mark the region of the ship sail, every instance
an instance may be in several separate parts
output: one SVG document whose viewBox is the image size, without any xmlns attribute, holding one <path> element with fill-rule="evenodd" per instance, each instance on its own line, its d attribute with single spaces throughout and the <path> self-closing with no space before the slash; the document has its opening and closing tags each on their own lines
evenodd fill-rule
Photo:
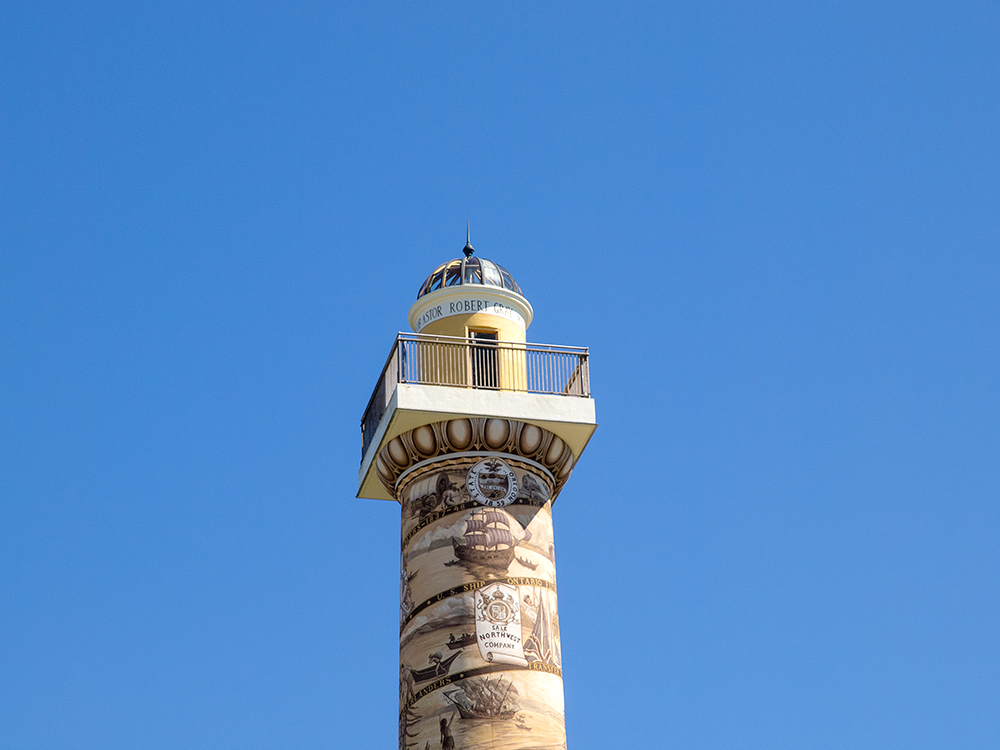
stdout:
<svg viewBox="0 0 1000 750">
<path fill-rule="evenodd" d="M 504 514 L 493 511 L 484 511 L 466 521 L 465 541 L 470 545 L 493 549 L 503 546 L 513 546 L 515 541 L 510 531 L 509 523 Z"/>
<path fill-rule="evenodd" d="M 497 524 L 505 528 L 509 528 L 509 521 L 508 517 L 504 512 L 493 510 L 482 511 L 482 516 L 486 523 L 491 524 Z"/>
<path fill-rule="evenodd" d="M 498 547 L 501 545 L 511 545 L 513 542 L 513 538 L 509 530 L 505 529 L 499 529 L 491 528 L 486 531 L 488 541 L 487 544 L 491 547 Z"/>
</svg>

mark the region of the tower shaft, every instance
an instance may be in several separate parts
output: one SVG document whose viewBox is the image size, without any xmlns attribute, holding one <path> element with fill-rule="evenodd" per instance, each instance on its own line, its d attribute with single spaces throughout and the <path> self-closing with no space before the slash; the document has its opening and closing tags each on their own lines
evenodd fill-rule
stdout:
<svg viewBox="0 0 1000 750">
<path fill-rule="evenodd" d="M 427 425 L 399 436 L 382 450 L 380 458 L 392 465 L 397 496 L 401 503 L 400 705 L 400 749 L 434 747 L 451 735 L 460 748 L 565 747 L 565 734 L 551 501 L 562 471 L 571 465 L 572 454 L 557 435 L 533 425 L 511 419 L 461 418 Z"/>
<path fill-rule="evenodd" d="M 468 242 L 463 257 L 439 266 L 422 285 L 408 316 L 415 334 L 399 334 L 362 420 L 362 456 L 358 496 L 398 501 L 401 508 L 400 588 L 399 750 L 536 750 L 566 747 L 552 506 L 596 427 L 586 349 L 526 343 L 526 330 L 534 312 L 505 268 L 477 256 Z"/>
</svg>

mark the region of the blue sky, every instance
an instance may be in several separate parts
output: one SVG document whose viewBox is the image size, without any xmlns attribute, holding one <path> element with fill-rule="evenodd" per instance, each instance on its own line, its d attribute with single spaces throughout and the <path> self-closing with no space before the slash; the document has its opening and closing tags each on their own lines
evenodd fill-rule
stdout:
<svg viewBox="0 0 1000 750">
<path fill-rule="evenodd" d="M 397 706 L 398 507 L 355 499 L 362 410 L 421 281 L 438 264 L 460 254 L 467 219 L 477 251 L 510 269 L 536 310 L 529 341 L 590 346 L 600 428 L 555 507 L 569 747 L 708 748 L 994 748 L 1000 745 L 1000 354 L 1000 11 L 995 3 L 314 3 L 288 4 L 9 3 L 0 10 L 0 694 L 0 748 L 246 748 L 395 747 Z"/>
</svg>

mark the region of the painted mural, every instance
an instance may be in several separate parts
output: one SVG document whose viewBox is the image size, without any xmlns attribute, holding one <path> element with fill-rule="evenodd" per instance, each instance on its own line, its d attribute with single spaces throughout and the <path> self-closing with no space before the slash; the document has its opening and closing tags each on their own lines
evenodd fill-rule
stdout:
<svg viewBox="0 0 1000 750">
<path fill-rule="evenodd" d="M 395 488 L 402 507 L 399 750 L 566 748 L 551 505 L 557 482 L 549 466 L 517 454 L 476 452 L 472 455 L 443 454 L 403 476 Z"/>
</svg>

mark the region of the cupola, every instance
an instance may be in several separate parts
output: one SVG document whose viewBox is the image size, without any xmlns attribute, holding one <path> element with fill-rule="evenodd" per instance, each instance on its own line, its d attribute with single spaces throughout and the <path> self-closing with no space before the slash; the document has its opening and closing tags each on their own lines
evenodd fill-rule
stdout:
<svg viewBox="0 0 1000 750">
<path fill-rule="evenodd" d="M 476 257 L 467 233 L 467 242 L 463 250 L 464 257 L 456 258 L 438 266 L 420 286 L 416 301 L 409 311 L 409 322 L 414 331 L 432 334 L 467 337 L 482 331 L 492 331 L 503 341 L 526 341 L 526 329 L 530 324 L 533 312 L 519 285 L 507 269 L 488 259 Z"/>
</svg>

